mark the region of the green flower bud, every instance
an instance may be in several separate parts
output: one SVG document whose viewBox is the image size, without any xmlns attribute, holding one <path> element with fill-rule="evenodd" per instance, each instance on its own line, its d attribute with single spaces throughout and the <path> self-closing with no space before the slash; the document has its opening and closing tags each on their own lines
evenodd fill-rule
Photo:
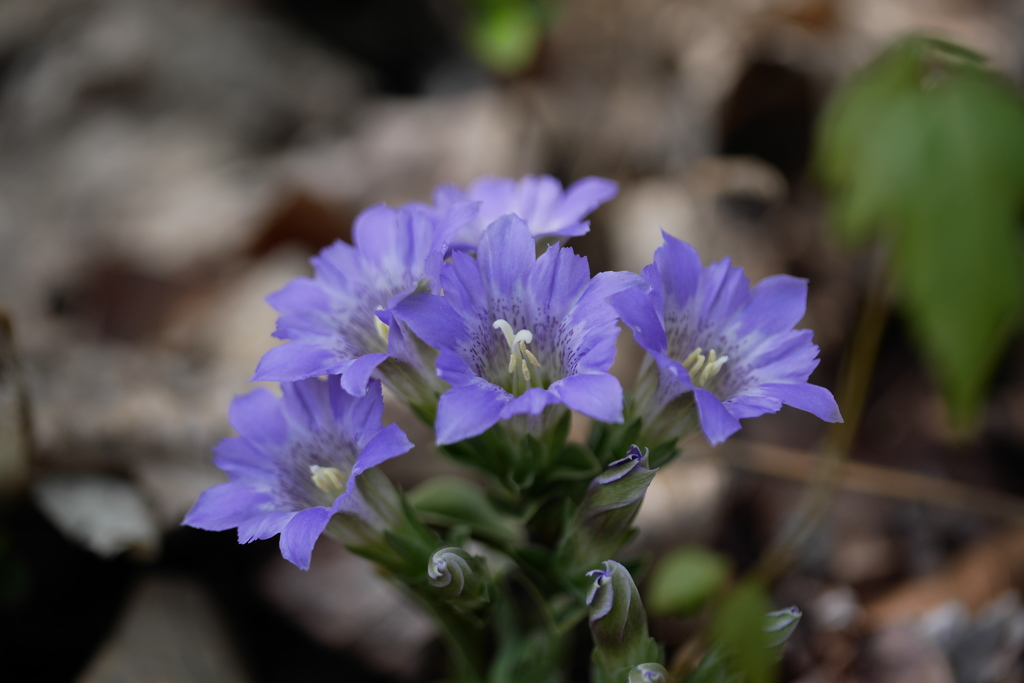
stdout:
<svg viewBox="0 0 1024 683">
<path fill-rule="evenodd" d="M 626 678 L 629 669 L 640 664 L 660 660 L 657 644 L 649 636 L 646 615 L 636 586 L 628 571 L 620 564 L 611 560 L 606 560 L 603 569 L 591 571 L 586 575 L 595 579 L 587 598 L 587 603 L 590 608 L 590 626 L 595 644 L 593 655 L 595 667 L 595 680 L 614 680 L 621 681 Z"/>
<path fill-rule="evenodd" d="M 662 665 L 655 663 L 645 663 L 637 666 L 630 670 L 627 681 L 627 683 L 669 683 L 668 671 Z"/>
<path fill-rule="evenodd" d="M 629 448 L 625 457 L 610 464 L 606 470 L 592 481 L 581 505 L 580 518 L 588 528 L 597 535 L 613 535 L 620 536 L 627 532 L 640 506 L 647 489 L 657 470 L 648 468 L 648 452 L 634 445 Z"/>
<path fill-rule="evenodd" d="M 795 605 L 787 608 L 767 613 L 765 617 L 764 631 L 769 635 L 769 648 L 776 651 L 780 657 L 782 648 L 796 628 L 803 614 Z"/>
<path fill-rule="evenodd" d="M 434 552 L 429 561 L 427 568 L 428 582 L 437 589 L 451 602 L 467 608 L 473 608 L 489 601 L 488 581 L 486 571 L 480 558 L 472 556 L 460 547 L 445 547 Z"/>
</svg>

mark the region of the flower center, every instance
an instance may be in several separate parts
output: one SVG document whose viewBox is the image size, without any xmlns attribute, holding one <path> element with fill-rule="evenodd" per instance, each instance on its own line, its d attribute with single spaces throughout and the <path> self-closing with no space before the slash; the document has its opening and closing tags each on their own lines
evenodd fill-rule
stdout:
<svg viewBox="0 0 1024 683">
<path fill-rule="evenodd" d="M 696 347 L 682 362 L 683 367 L 688 371 L 694 386 L 704 388 L 711 379 L 718 375 L 727 360 L 728 356 L 719 357 L 714 349 L 709 350 L 706 356 L 701 347 Z"/>
<path fill-rule="evenodd" d="M 502 332 L 509 346 L 510 352 L 508 371 L 513 377 L 513 393 L 518 393 L 519 376 L 523 377 L 524 383 L 523 390 L 531 385 L 531 374 L 529 365 L 539 368 L 541 366 L 535 355 L 525 346 L 533 341 L 533 333 L 525 329 L 514 332 L 512 327 L 505 319 L 499 319 L 493 322 L 492 327 Z"/>
<path fill-rule="evenodd" d="M 340 470 L 334 467 L 325 467 L 317 465 L 310 465 L 310 472 L 311 478 L 315 486 L 335 499 L 347 490 L 348 476 Z"/>
</svg>

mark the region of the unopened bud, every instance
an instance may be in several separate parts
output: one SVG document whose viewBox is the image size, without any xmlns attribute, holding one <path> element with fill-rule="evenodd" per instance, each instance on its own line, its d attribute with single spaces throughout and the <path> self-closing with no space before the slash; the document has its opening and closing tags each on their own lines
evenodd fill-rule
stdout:
<svg viewBox="0 0 1024 683">
<path fill-rule="evenodd" d="M 781 656 L 782 647 L 796 628 L 802 616 L 801 612 L 795 605 L 787 608 L 771 612 L 766 614 L 764 630 L 768 635 L 768 645 L 770 649 L 775 650 Z"/>
<path fill-rule="evenodd" d="M 474 607 L 489 601 L 486 572 L 479 558 L 470 555 L 460 547 L 447 547 L 436 551 L 431 557 L 428 563 L 427 572 L 429 583 L 436 588 L 450 601 L 465 607 Z"/>
<path fill-rule="evenodd" d="M 581 504 L 574 535 L 572 539 L 572 558 L 578 564 L 590 564 L 596 559 L 614 554 L 629 540 L 632 521 L 657 470 L 648 468 L 648 454 L 635 445 L 629 448 L 625 457 L 610 464 L 605 471 L 593 479 Z"/>
<path fill-rule="evenodd" d="M 646 615 L 636 586 L 628 571 L 620 564 L 611 560 L 606 560 L 603 569 L 591 571 L 586 575 L 595 579 L 587 598 L 587 603 L 590 608 L 590 627 L 595 642 L 594 664 L 606 672 L 622 681 L 629 667 L 659 659 L 657 644 L 649 637 Z"/>
<path fill-rule="evenodd" d="M 627 683 L 668 683 L 669 679 L 667 670 L 662 665 L 655 663 L 645 663 L 637 666 L 630 670 L 627 681 Z"/>
</svg>

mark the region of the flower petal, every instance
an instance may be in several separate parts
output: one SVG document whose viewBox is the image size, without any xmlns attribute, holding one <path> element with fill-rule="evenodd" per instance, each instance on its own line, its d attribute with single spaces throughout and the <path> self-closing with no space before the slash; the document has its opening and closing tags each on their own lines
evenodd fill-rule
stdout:
<svg viewBox="0 0 1024 683">
<path fill-rule="evenodd" d="M 393 309 L 393 314 L 405 323 L 417 336 L 434 348 L 453 348 L 469 333 L 462 318 L 443 297 L 428 293 L 409 295 Z"/>
<path fill-rule="evenodd" d="M 377 367 L 388 358 L 388 353 L 370 353 L 354 359 L 342 373 L 340 383 L 343 389 L 354 396 L 361 396 L 365 393 L 372 374 Z"/>
<path fill-rule="evenodd" d="M 405 453 L 413 448 L 413 444 L 399 427 L 394 423 L 381 429 L 364 447 L 352 469 L 351 476 L 355 476 L 372 467 L 376 466 L 389 459 Z"/>
<path fill-rule="evenodd" d="M 511 396 L 501 388 L 483 381 L 478 381 L 472 384 L 454 387 L 440 397 L 436 421 L 437 443 L 441 445 L 452 444 L 481 434 L 495 424 L 500 418 L 502 409 Z"/>
<path fill-rule="evenodd" d="M 274 511 L 263 515 L 251 518 L 238 525 L 238 533 L 239 543 L 247 543 L 257 540 L 264 540 L 280 533 L 296 513 L 296 511 Z"/>
<path fill-rule="evenodd" d="M 816 385 L 804 383 L 796 384 L 765 384 L 758 387 L 760 392 L 778 397 L 784 404 L 809 412 L 823 420 L 830 422 L 843 422 L 838 406 L 832 394 L 826 389 Z"/>
<path fill-rule="evenodd" d="M 664 329 L 649 295 L 636 288 L 632 288 L 614 294 L 609 298 L 609 302 L 622 320 L 632 331 L 636 341 L 647 351 L 663 353 L 667 352 L 667 340 Z"/>
<path fill-rule="evenodd" d="M 240 435 L 261 449 L 273 449 L 287 442 L 287 425 L 278 399 L 267 389 L 257 389 L 242 396 L 237 396 L 233 399 L 228 412 L 229 423 Z"/>
<path fill-rule="evenodd" d="M 308 570 L 310 563 L 312 550 L 317 540 L 323 532 L 334 513 L 332 509 L 324 507 L 313 507 L 296 513 L 280 533 L 280 547 L 283 557 L 303 570 Z"/>
<path fill-rule="evenodd" d="M 499 218 L 486 229 L 482 238 L 478 254 L 479 269 L 491 293 L 499 293 L 509 300 L 509 305 L 525 294 L 526 280 L 535 262 L 535 243 L 526 223 L 516 215 L 507 215 Z"/>
<path fill-rule="evenodd" d="M 284 344 L 270 349 L 261 359 L 251 381 L 295 381 L 331 373 L 339 364 L 339 360 L 328 346 L 295 341 Z"/>
<path fill-rule="evenodd" d="M 737 418 L 730 414 L 721 401 L 710 392 L 701 388 L 694 388 L 694 393 L 698 409 L 698 413 L 702 429 L 709 442 L 713 445 L 717 445 L 739 430 L 741 426 Z"/>
<path fill-rule="evenodd" d="M 547 390 L 556 396 L 570 409 L 602 422 L 619 423 L 623 422 L 623 390 L 618 380 L 610 374 L 581 374 L 564 378 L 555 382 Z"/>
<path fill-rule="evenodd" d="M 786 275 L 776 275 L 762 280 L 751 290 L 749 299 L 736 316 L 738 324 L 736 334 L 745 335 L 756 331 L 764 335 L 772 335 L 791 330 L 805 315 L 808 280 Z"/>
<path fill-rule="evenodd" d="M 234 483 L 225 483 L 211 488 L 203 492 L 188 513 L 181 524 L 211 531 L 221 531 L 234 528 L 254 517 L 266 514 L 265 506 L 272 502 L 269 495 Z"/>
</svg>

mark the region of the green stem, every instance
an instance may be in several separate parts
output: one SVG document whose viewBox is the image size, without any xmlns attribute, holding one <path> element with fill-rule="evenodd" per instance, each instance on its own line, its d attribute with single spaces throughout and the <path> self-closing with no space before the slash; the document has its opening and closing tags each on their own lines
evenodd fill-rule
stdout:
<svg viewBox="0 0 1024 683">
<path fill-rule="evenodd" d="M 778 577 L 788 568 L 825 519 L 842 478 L 843 468 L 851 450 L 862 419 L 879 348 L 888 318 L 888 283 L 885 273 L 884 259 L 877 254 L 872 270 L 868 291 L 845 362 L 837 395 L 844 422 L 830 424 L 822 448 L 819 472 L 785 527 L 762 557 L 753 573 L 766 584 Z"/>
</svg>

